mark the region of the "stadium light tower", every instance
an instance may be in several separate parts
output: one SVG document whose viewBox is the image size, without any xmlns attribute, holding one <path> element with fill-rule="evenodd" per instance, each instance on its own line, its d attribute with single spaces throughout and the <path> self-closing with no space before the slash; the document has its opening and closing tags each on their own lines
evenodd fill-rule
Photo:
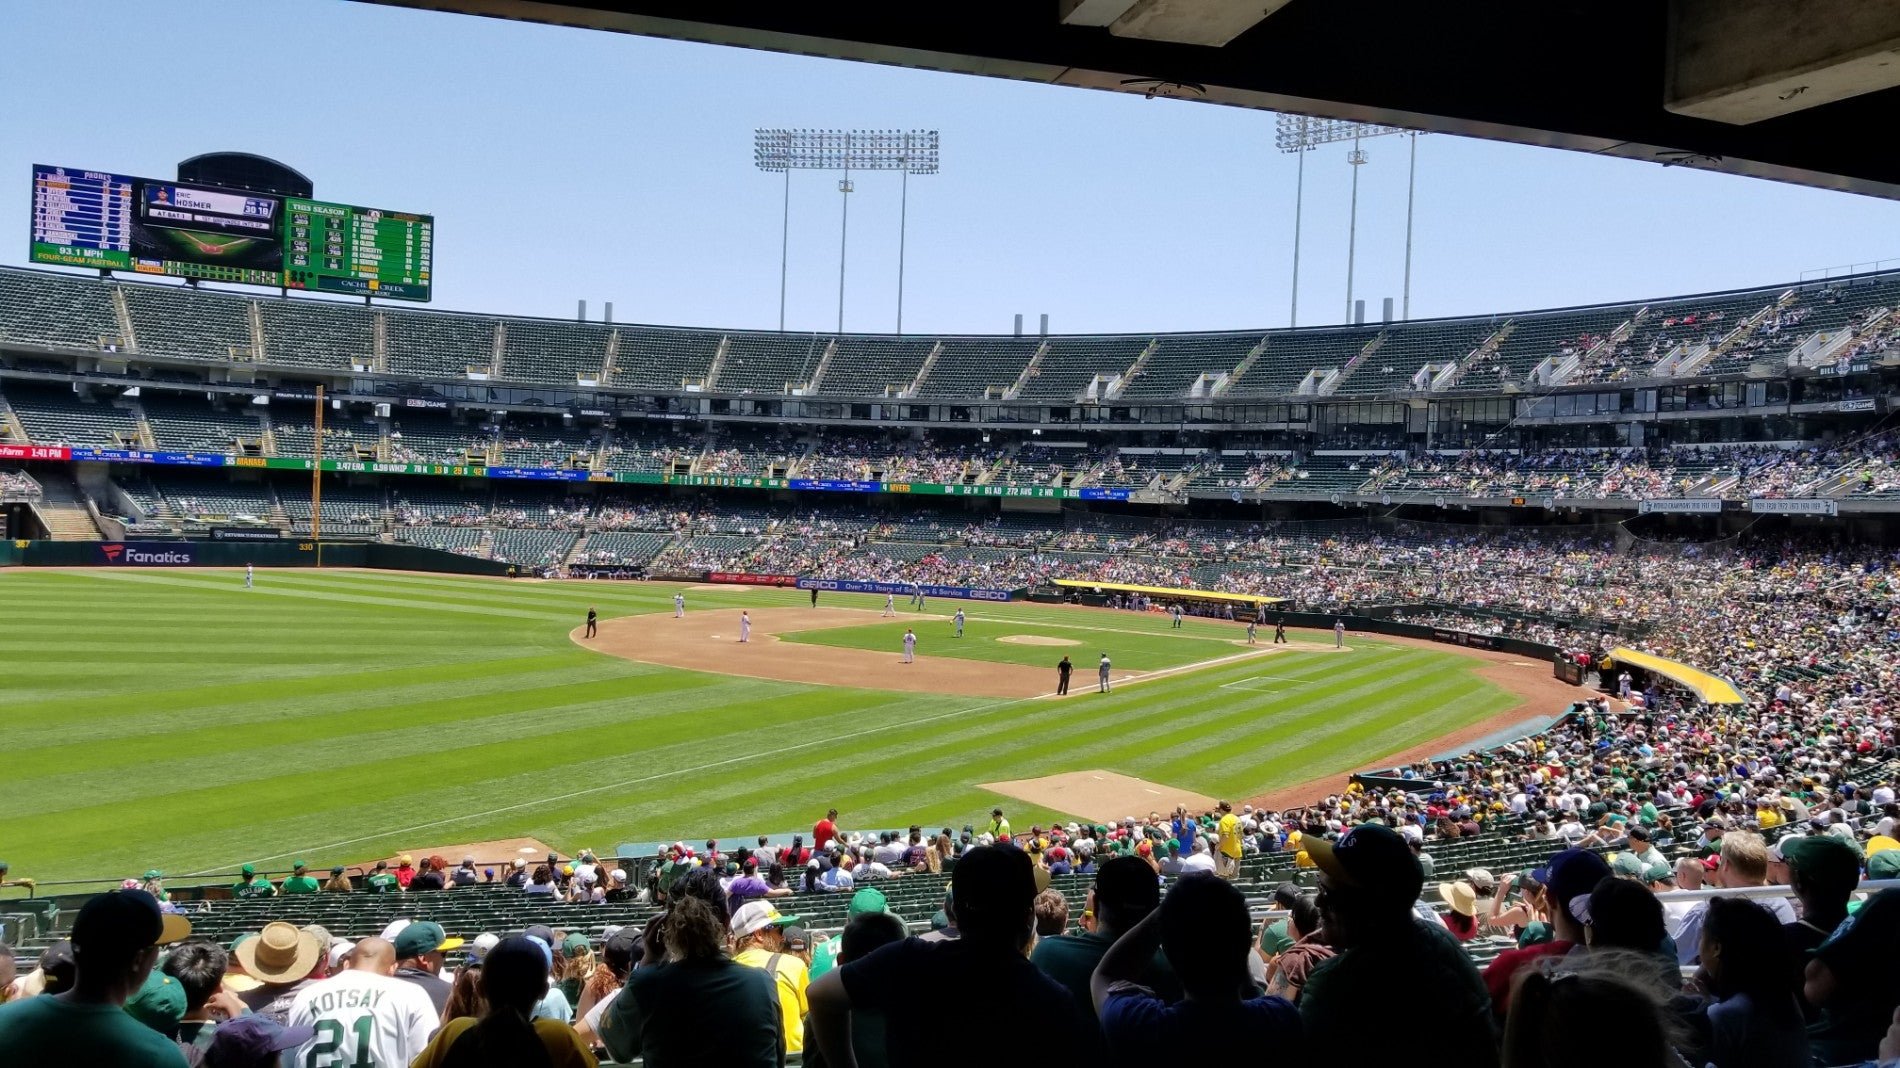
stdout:
<svg viewBox="0 0 1900 1068">
<path fill-rule="evenodd" d="M 1374 124 L 1280 113 L 1276 118 L 1275 143 L 1280 152 L 1295 154 L 1300 159 L 1297 172 L 1292 295 L 1290 325 L 1297 325 L 1297 310 L 1301 216 L 1303 204 L 1303 162 L 1305 152 L 1325 144 L 1353 142 L 1347 160 L 1352 169 L 1351 220 L 1349 224 L 1348 269 L 1346 303 L 1346 322 L 1352 322 L 1354 261 L 1356 250 L 1356 211 L 1358 168 L 1368 161 L 1359 145 L 1361 141 L 1376 137 L 1399 134 L 1409 135 L 1411 142 L 1411 166 L 1408 176 L 1408 197 L 1402 318 L 1409 318 L 1409 297 L 1411 264 L 1413 208 L 1415 189 L 1417 131 Z"/>
<path fill-rule="evenodd" d="M 755 167 L 768 173 L 783 172 L 785 179 L 785 203 L 782 230 L 780 331 L 784 329 L 789 227 L 789 183 L 792 170 L 841 171 L 841 246 L 838 333 L 843 333 L 846 253 L 848 233 L 848 195 L 855 189 L 850 176 L 853 171 L 899 171 L 904 179 L 900 205 L 900 244 L 898 266 L 897 332 L 901 333 L 904 265 L 907 224 L 908 176 L 939 173 L 939 132 L 934 130 L 821 130 L 760 128 L 755 130 Z"/>
</svg>

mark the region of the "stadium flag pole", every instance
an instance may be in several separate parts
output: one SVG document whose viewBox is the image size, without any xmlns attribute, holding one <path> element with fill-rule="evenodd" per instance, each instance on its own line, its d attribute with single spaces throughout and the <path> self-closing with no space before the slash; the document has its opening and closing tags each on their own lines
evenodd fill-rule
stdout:
<svg viewBox="0 0 1900 1068">
<path fill-rule="evenodd" d="M 316 388 L 314 428 L 315 440 L 313 448 L 311 499 L 311 533 L 316 559 L 316 566 L 320 568 L 322 564 L 320 518 L 321 490 L 321 476 L 324 448 L 324 388 L 320 383 Z"/>
</svg>

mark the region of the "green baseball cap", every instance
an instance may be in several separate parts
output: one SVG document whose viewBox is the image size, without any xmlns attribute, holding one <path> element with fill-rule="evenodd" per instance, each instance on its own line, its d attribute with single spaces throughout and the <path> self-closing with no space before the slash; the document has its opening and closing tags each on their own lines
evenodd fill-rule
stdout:
<svg viewBox="0 0 1900 1068">
<path fill-rule="evenodd" d="M 252 931 L 248 932 L 243 932 L 235 936 L 226 947 L 228 952 L 235 952 L 238 946 L 251 939 L 258 937 L 258 932 Z"/>
<path fill-rule="evenodd" d="M 1614 875 L 1622 877 L 1642 878 L 1645 874 L 1645 867 L 1641 860 L 1632 852 L 1619 852 L 1613 856 L 1610 866 Z"/>
<path fill-rule="evenodd" d="M 186 997 L 183 987 L 177 980 L 154 967 L 148 974 L 144 983 L 124 1004 L 125 1011 L 145 1026 L 166 1035 L 173 1034 L 186 1010 Z"/>
<path fill-rule="evenodd" d="M 1791 837 L 1780 840 L 1775 847 L 1782 860 L 1806 879 L 1814 879 L 1834 885 L 1851 885 L 1859 877 L 1860 855 L 1855 845 L 1832 835 L 1823 834 L 1800 837 Z"/>
<path fill-rule="evenodd" d="M 418 921 L 405 926 L 394 940 L 395 954 L 399 960 L 415 957 L 434 951 L 447 951 L 460 947 L 465 941 L 459 937 L 449 937 L 442 926 L 432 921 Z"/>
<path fill-rule="evenodd" d="M 144 880 L 149 881 L 155 881 L 163 879 L 163 873 L 158 869 L 150 869 L 145 872 L 143 876 Z"/>
<path fill-rule="evenodd" d="M 1644 880 L 1651 883 L 1668 881 L 1673 883 L 1674 879 L 1673 868 L 1667 864 L 1658 863 L 1649 867 L 1643 873 Z"/>
<path fill-rule="evenodd" d="M 571 957 L 591 948 L 591 943 L 588 937 L 582 933 L 576 932 L 568 934 L 561 944 L 561 948 L 564 955 Z"/>
<path fill-rule="evenodd" d="M 301 859 L 293 860 L 293 870 L 304 870 L 307 866 L 305 861 Z"/>
<path fill-rule="evenodd" d="M 240 873 L 247 876 L 255 874 L 255 865 L 249 863 L 241 864 Z"/>
<path fill-rule="evenodd" d="M 889 912 L 886 895 L 880 890 L 868 887 L 858 889 L 851 898 L 846 916 Z"/>
</svg>

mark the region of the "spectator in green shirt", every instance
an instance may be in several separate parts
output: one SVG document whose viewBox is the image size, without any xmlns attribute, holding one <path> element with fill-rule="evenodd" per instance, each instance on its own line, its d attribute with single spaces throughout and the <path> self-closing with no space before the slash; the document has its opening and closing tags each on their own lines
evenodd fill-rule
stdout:
<svg viewBox="0 0 1900 1068">
<path fill-rule="evenodd" d="M 231 888 L 233 896 L 240 899 L 275 896 L 278 889 L 267 879 L 259 879 L 256 874 L 256 867 L 252 864 L 247 863 L 241 866 L 241 880 Z"/>
<path fill-rule="evenodd" d="M 106 1068 L 183 1068 L 187 1061 L 174 1041 L 139 1022 L 123 1008 L 128 999 L 143 987 L 156 962 L 160 946 L 181 941 L 190 934 L 190 926 L 183 916 L 163 914 L 152 895 L 136 889 L 97 895 L 81 909 L 71 931 L 76 977 L 71 991 L 21 999 L 0 1007 L 0 1065 L 85 1065 Z"/>
<path fill-rule="evenodd" d="M 396 876 L 389 871 L 387 861 L 378 861 L 371 874 L 366 877 L 365 881 L 368 892 L 375 893 L 389 893 L 399 890 L 399 882 Z"/>
<path fill-rule="evenodd" d="M 295 860 L 293 864 L 293 874 L 282 883 L 281 893 L 288 895 L 318 893 L 322 885 L 308 872 L 306 863 L 302 860 Z"/>
</svg>

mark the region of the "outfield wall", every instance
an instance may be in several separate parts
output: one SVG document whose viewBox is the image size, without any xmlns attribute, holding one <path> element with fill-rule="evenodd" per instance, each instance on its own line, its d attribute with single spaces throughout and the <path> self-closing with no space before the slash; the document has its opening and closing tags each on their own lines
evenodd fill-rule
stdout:
<svg viewBox="0 0 1900 1068">
<path fill-rule="evenodd" d="M 242 567 L 248 565 L 270 568 L 343 567 L 425 571 L 453 574 L 508 577 L 516 571 L 511 565 L 412 545 L 360 542 L 318 543 L 306 540 L 247 542 L 148 540 L 108 541 L 35 541 L 0 542 L 0 565 L 78 567 L 96 566 L 133 569 L 185 567 Z"/>
</svg>

